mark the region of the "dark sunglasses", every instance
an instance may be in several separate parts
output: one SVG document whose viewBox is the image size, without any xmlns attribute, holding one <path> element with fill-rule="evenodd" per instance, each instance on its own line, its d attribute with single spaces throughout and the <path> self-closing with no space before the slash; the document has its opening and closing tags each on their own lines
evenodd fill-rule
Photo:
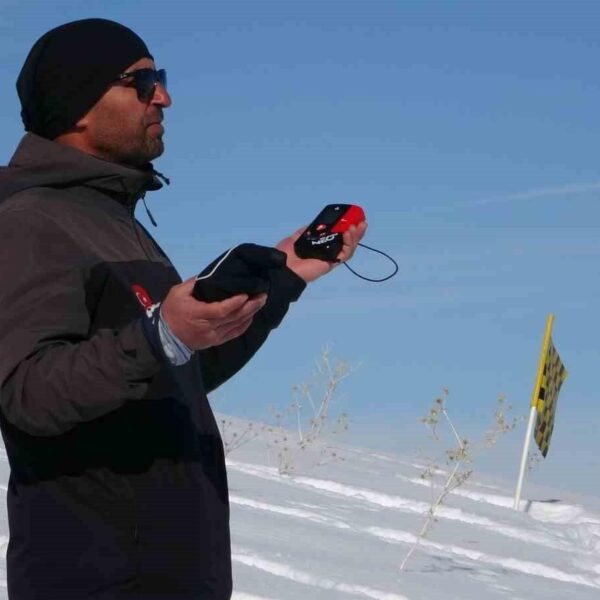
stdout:
<svg viewBox="0 0 600 600">
<path fill-rule="evenodd" d="M 167 84 L 167 77 L 165 69 L 156 70 L 149 68 L 143 68 L 133 71 L 124 73 L 119 76 L 116 81 L 121 81 L 128 78 L 133 78 L 133 83 L 132 87 L 135 87 L 139 100 L 145 102 L 150 101 L 154 95 L 155 89 L 157 84 L 161 84 L 166 90 Z"/>
</svg>

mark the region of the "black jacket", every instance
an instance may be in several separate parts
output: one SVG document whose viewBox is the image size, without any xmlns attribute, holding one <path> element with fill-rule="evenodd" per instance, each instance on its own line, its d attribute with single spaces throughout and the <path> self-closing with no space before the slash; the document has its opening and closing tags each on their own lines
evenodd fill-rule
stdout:
<svg viewBox="0 0 600 600">
<path fill-rule="evenodd" d="M 66 600 L 134 598 L 220 600 L 231 598 L 231 578 L 228 493 L 222 442 L 206 395 L 235 373 L 251 358 L 306 285 L 287 267 L 272 272 L 270 297 L 245 335 L 221 346 L 198 352 L 184 366 L 174 367 L 153 352 L 142 327 L 146 304 L 162 301 L 171 286 L 182 281 L 169 260 L 134 217 L 135 202 L 147 191 L 161 188 L 152 170 L 138 170 L 107 162 L 31 134 L 26 134 L 7 168 L 0 168 L 0 424 L 11 468 L 7 500 L 10 535 L 7 557 L 8 587 L 10 600 Z"/>
</svg>

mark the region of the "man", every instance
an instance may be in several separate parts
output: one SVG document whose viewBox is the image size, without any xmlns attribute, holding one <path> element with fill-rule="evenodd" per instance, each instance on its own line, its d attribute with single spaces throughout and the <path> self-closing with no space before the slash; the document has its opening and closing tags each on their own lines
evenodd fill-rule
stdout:
<svg viewBox="0 0 600 600">
<path fill-rule="evenodd" d="M 144 42 L 128 28 L 108 20 L 91 19 L 65 24 L 45 34 L 30 51 L 17 82 L 26 132 L 8 167 L 0 170 L 0 425 L 11 467 L 8 497 L 10 540 L 7 555 L 8 593 L 12 600 L 153 598 L 157 600 L 226 600 L 232 595 L 228 497 L 223 448 L 206 395 L 244 366 L 309 282 L 331 270 L 331 263 L 298 259 L 292 248 L 298 232 L 276 245 L 288 265 L 274 262 L 269 272 L 270 293 L 250 297 L 241 293 L 219 302 L 203 303 L 192 297 L 193 278 L 182 283 L 170 261 L 133 216 L 137 201 L 162 186 L 150 161 L 163 154 L 163 113 L 171 104 L 164 71 L 158 71 Z M 366 229 L 365 223 L 346 233 L 340 261 L 348 260 Z"/>
</svg>

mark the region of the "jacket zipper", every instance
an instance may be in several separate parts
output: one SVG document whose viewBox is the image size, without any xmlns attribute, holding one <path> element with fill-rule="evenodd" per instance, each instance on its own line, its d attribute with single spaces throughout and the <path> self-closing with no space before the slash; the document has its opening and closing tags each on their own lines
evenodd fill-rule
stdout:
<svg viewBox="0 0 600 600">
<path fill-rule="evenodd" d="M 144 254 L 148 260 L 152 260 L 143 244 L 136 224 L 135 213 L 135 208 L 140 196 L 132 195 L 131 198 L 131 205 L 129 209 L 130 223 L 138 243 Z M 139 530 L 140 522 L 139 515 L 140 509 L 136 490 L 134 485 L 131 483 L 131 490 L 133 494 L 134 501 L 135 521 L 132 533 L 133 544 L 137 547 L 139 546 L 139 542 L 140 534 Z M 136 557 L 136 568 L 137 576 L 139 577 L 141 568 L 139 554 Z"/>
</svg>

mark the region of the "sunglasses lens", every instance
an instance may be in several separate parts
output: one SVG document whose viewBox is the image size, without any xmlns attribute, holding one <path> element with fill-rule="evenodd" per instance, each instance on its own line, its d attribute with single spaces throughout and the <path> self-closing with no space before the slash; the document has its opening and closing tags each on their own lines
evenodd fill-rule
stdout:
<svg viewBox="0 0 600 600">
<path fill-rule="evenodd" d="M 157 71 L 156 72 L 156 78 L 158 83 L 162 85 L 166 90 L 167 86 L 167 76 L 166 71 L 165 69 L 161 69 Z"/>
<path fill-rule="evenodd" d="M 154 70 L 150 69 L 140 69 L 134 72 L 134 78 L 136 90 L 137 90 L 139 99 L 143 101 L 148 101 L 153 96 L 156 78 Z"/>
<path fill-rule="evenodd" d="M 148 68 L 143 68 L 124 75 L 125 76 L 133 77 L 133 84 L 137 92 L 138 97 L 140 101 L 148 102 L 154 95 L 155 89 L 157 84 L 161 84 L 165 89 L 167 85 L 167 78 L 165 69 L 156 70 Z"/>
</svg>

